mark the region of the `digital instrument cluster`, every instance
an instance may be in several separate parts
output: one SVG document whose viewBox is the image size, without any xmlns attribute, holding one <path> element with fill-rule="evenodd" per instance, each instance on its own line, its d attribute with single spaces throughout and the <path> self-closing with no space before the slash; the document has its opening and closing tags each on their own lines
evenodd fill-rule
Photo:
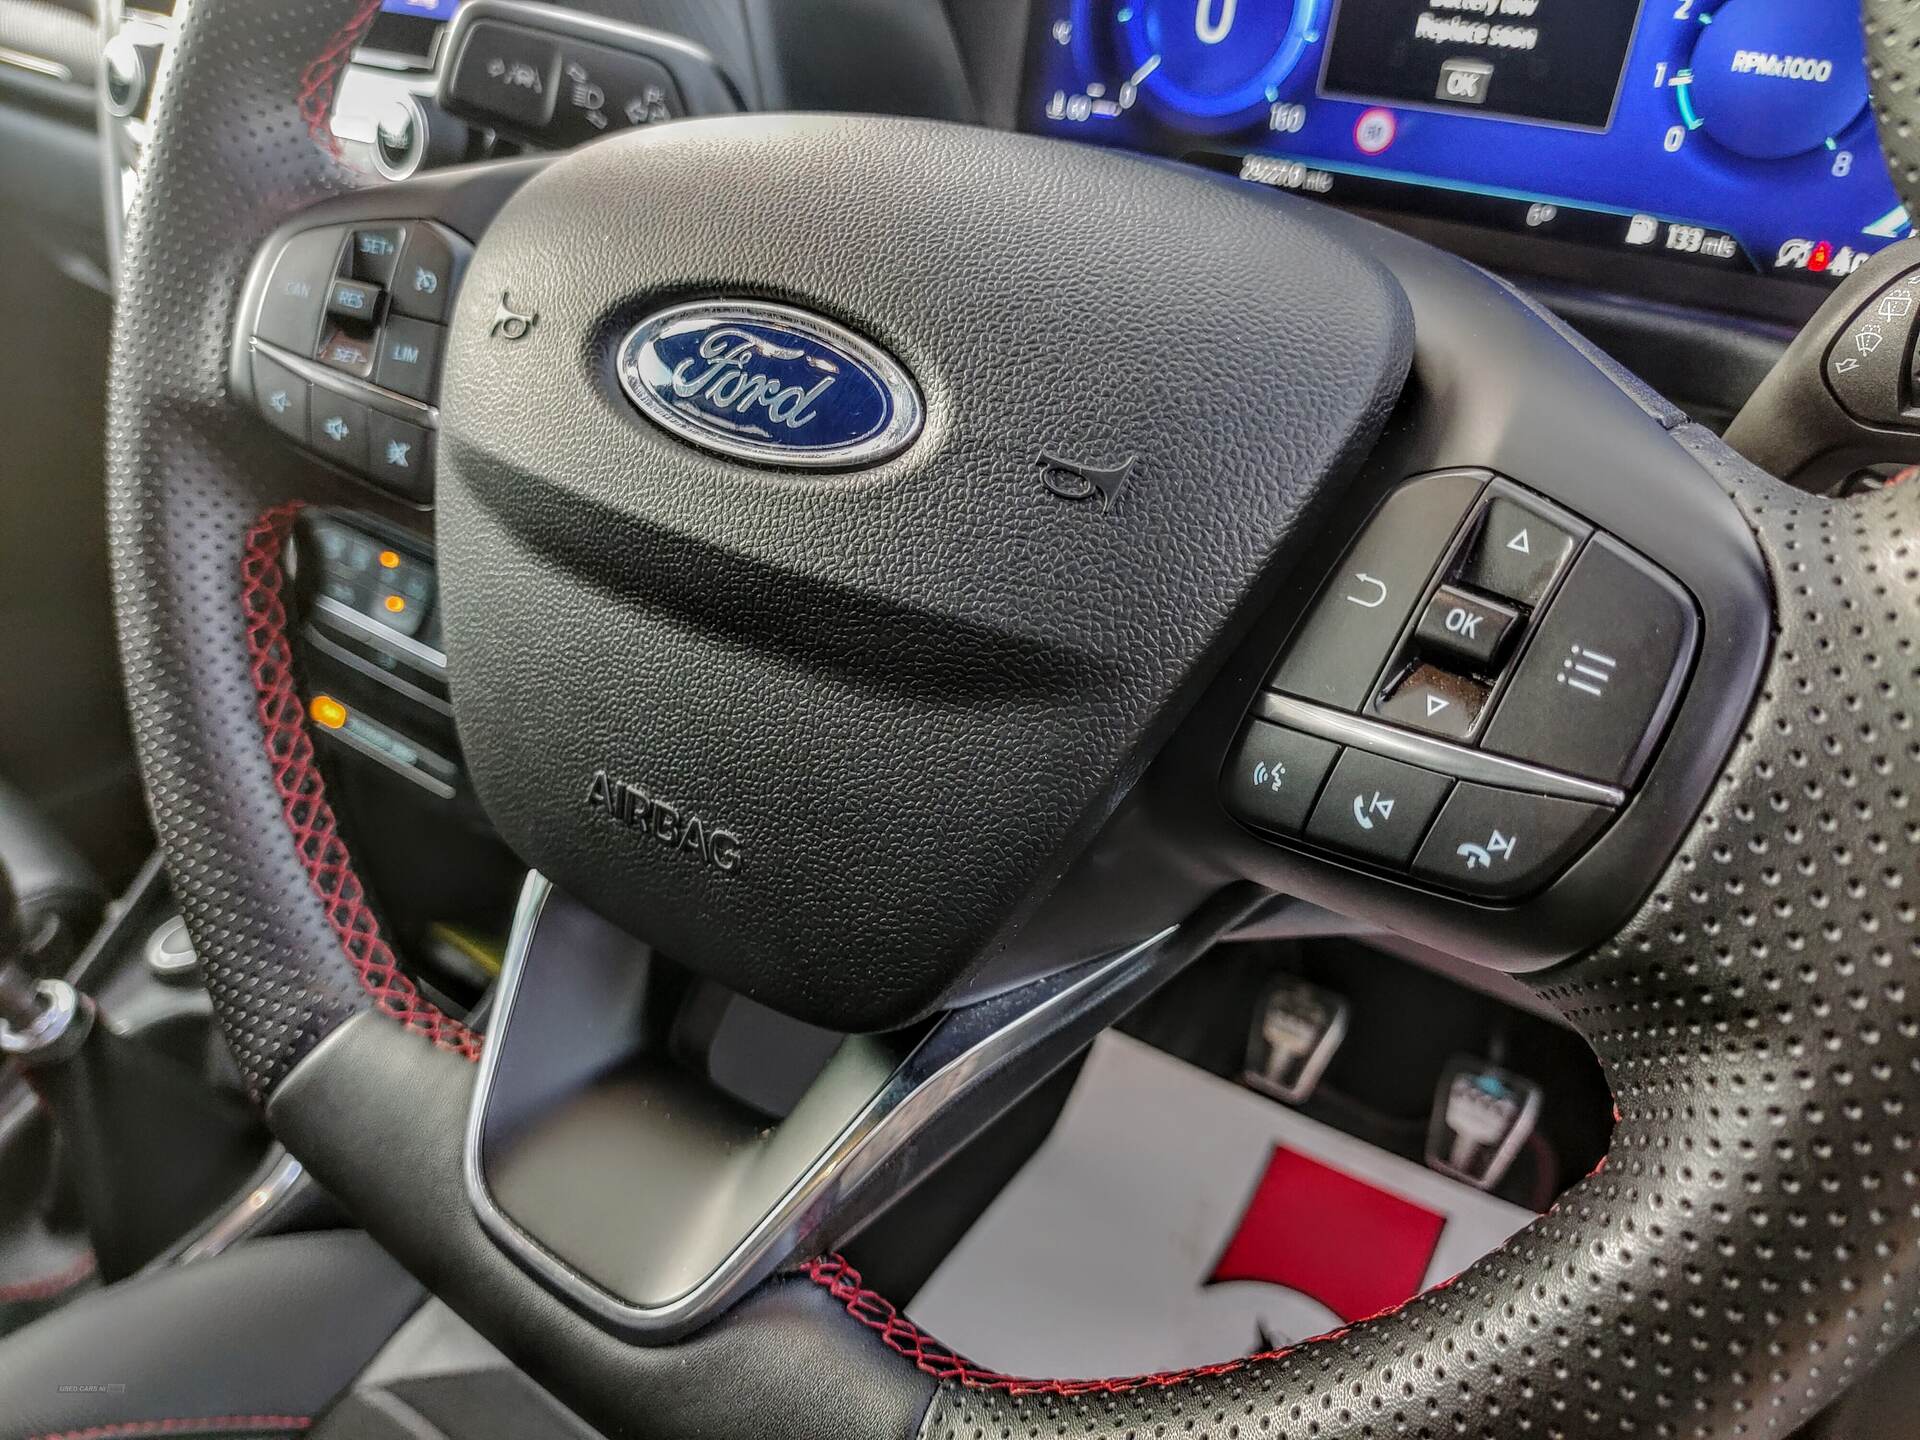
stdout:
<svg viewBox="0 0 1920 1440">
<path fill-rule="evenodd" d="M 1411 214 L 1588 246 L 1686 268 L 1688 293 L 1710 299 L 1732 274 L 1830 286 L 1912 227 L 1889 182 L 1871 116 L 1856 0 L 1036 0 L 1024 122 L 1039 132 L 1181 157 L 1352 207 Z"/>
<path fill-rule="evenodd" d="M 366 40 L 369 50 L 421 62 L 430 61 L 439 35 L 458 11 L 462 0 L 382 0 Z"/>
</svg>

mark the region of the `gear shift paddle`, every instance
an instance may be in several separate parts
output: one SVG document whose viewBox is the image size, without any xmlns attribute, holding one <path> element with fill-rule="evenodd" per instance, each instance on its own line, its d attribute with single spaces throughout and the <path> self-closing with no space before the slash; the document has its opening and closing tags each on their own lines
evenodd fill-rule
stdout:
<svg viewBox="0 0 1920 1440">
<path fill-rule="evenodd" d="M 146 1045 L 117 1034 L 101 1018 L 93 1001 L 62 979 L 35 979 L 31 959 L 49 935 L 25 935 L 11 883 L 0 866 L 0 1059 L 18 1063 L 49 1113 L 58 1142 L 59 1194 L 72 1197 L 93 1247 L 100 1276 L 108 1282 L 132 1273 L 184 1234 L 231 1192 L 259 1157 L 259 1128 L 243 1105 L 213 1090 L 197 1074 Z"/>
</svg>

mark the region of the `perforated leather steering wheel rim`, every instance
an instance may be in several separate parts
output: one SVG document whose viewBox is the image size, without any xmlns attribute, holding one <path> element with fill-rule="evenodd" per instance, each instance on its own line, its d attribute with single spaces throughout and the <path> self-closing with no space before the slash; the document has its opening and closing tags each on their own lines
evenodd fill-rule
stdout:
<svg viewBox="0 0 1920 1440">
<path fill-rule="evenodd" d="M 277 554 L 291 503 L 341 500 L 341 483 L 291 457 L 227 396 L 226 364 L 243 273 L 260 238 L 301 207 L 356 183 L 331 155 L 326 106 L 373 0 L 193 0 L 182 15 L 128 232 L 110 392 L 109 479 L 116 601 L 137 745 L 166 861 L 235 1056 L 285 1136 L 372 1230 L 528 1368 L 611 1428 L 640 1413 L 662 1433 L 696 1433 L 716 1422 L 802 1434 L 1125 1434 L 1172 1426 L 1198 1433 L 1723 1435 L 1790 1431 L 1903 1340 L 1920 1317 L 1920 1169 L 1912 1160 L 1920 1071 L 1914 788 L 1920 691 L 1920 490 L 1904 486 L 1852 501 L 1816 499 L 1750 470 L 1703 429 L 1649 406 L 1733 497 L 1757 537 L 1775 586 L 1775 637 L 1763 694 L 1692 833 L 1634 923 L 1600 952 L 1539 978 L 1540 993 L 1594 1044 L 1620 1106 L 1610 1158 L 1540 1220 L 1445 1287 L 1311 1344 L 1178 1374 L 1115 1380 L 1023 1380 L 979 1371 L 918 1332 L 832 1260 L 780 1281 L 717 1328 L 674 1350 L 639 1351 L 587 1327 L 487 1250 L 453 1184 L 424 1206 L 400 1198 L 450 1168 L 477 1039 L 426 1004 L 397 968 L 333 820 L 291 682 Z M 1868 0 L 1876 99 L 1897 179 L 1914 188 L 1906 70 L 1916 7 Z M 349 1115 L 380 1166 L 349 1163 L 338 1130 Z"/>
</svg>

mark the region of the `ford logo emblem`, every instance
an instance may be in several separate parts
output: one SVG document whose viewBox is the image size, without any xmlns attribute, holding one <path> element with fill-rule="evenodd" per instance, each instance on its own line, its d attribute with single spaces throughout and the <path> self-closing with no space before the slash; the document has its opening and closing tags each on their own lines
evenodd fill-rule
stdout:
<svg viewBox="0 0 1920 1440">
<path fill-rule="evenodd" d="M 686 442 L 726 456 L 770 465 L 825 469 L 870 466 L 901 452 L 918 434 L 924 417 L 920 396 L 910 377 L 891 357 L 867 341 L 821 316 L 783 305 L 742 300 L 686 303 L 650 314 L 623 339 L 616 366 L 621 387 L 644 416 Z"/>
</svg>

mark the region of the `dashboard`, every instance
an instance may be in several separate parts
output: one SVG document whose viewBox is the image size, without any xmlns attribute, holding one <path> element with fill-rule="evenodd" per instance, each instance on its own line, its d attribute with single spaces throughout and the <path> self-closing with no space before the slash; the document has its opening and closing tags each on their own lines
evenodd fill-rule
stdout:
<svg viewBox="0 0 1920 1440">
<path fill-rule="evenodd" d="M 1791 322 L 1810 314 L 1826 291 L 1912 227 L 1889 181 L 1871 115 L 1856 0 L 1034 0 L 1020 123 L 1036 132 L 1172 156 L 1352 208 L 1426 219 L 1505 240 L 1484 258 L 1509 261 L 1577 249 L 1602 266 L 1609 286 Z"/>
</svg>

